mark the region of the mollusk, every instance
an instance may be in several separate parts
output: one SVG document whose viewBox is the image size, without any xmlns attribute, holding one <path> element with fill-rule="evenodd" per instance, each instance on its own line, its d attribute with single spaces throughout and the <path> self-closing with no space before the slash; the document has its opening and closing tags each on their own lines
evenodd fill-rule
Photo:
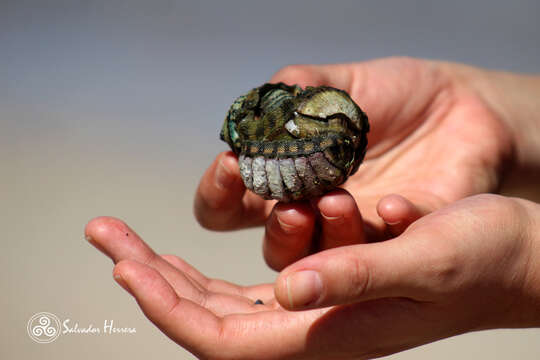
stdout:
<svg viewBox="0 0 540 360">
<path fill-rule="evenodd" d="M 221 131 L 221 139 L 228 143 L 232 150 L 239 158 L 240 173 L 246 187 L 263 198 L 283 201 L 302 200 L 322 195 L 343 183 L 350 176 L 356 172 L 365 155 L 369 125 L 366 114 L 359 108 L 345 91 L 325 86 L 315 87 L 307 87 L 304 91 L 298 86 L 289 86 L 283 83 L 271 84 L 267 83 L 237 98 L 230 107 Z"/>
</svg>

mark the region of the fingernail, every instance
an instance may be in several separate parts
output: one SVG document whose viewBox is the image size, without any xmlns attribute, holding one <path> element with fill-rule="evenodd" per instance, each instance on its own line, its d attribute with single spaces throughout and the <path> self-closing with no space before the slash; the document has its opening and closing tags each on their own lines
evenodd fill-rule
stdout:
<svg viewBox="0 0 540 360">
<path fill-rule="evenodd" d="M 131 293 L 131 292 L 125 281 L 121 275 L 117 273 L 116 272 L 113 276 L 115 281 L 125 290 Z"/>
<path fill-rule="evenodd" d="M 234 179 L 224 165 L 222 160 L 220 160 L 217 166 L 216 173 L 216 181 L 218 186 L 222 188 L 229 188 L 232 183 Z"/>
<path fill-rule="evenodd" d="M 277 220 L 283 232 L 287 234 L 293 234 L 297 232 L 299 230 L 297 226 L 291 225 L 286 223 L 281 220 L 279 216 L 275 216 L 277 217 Z"/>
<path fill-rule="evenodd" d="M 326 215 L 322 212 L 320 212 L 321 216 L 326 220 L 331 222 L 335 224 L 339 224 L 343 223 L 344 219 L 344 217 L 342 216 L 328 216 Z"/>
<path fill-rule="evenodd" d="M 321 278 L 318 272 L 311 270 L 303 270 L 305 271 L 300 271 L 288 276 L 286 280 L 288 299 L 291 308 L 300 308 L 315 304 L 319 299 L 322 293 L 323 287 Z"/>
<path fill-rule="evenodd" d="M 385 221 L 386 224 L 392 226 L 397 225 L 401 223 L 401 221 L 391 222 Z"/>
</svg>

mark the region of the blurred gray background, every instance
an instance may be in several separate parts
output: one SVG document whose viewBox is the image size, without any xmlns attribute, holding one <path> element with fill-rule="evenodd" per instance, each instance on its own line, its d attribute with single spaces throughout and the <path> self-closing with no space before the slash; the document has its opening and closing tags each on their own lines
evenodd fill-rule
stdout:
<svg viewBox="0 0 540 360">
<path fill-rule="evenodd" d="M 124 219 L 158 251 L 180 255 L 209 275 L 245 284 L 273 281 L 275 274 L 266 268 L 260 253 L 262 229 L 216 234 L 199 228 L 192 215 L 192 198 L 200 175 L 218 152 L 227 148 L 217 137 L 224 115 L 234 97 L 268 80 L 275 71 L 286 64 L 349 62 L 394 55 L 436 58 L 522 72 L 540 71 L 540 2 L 496 0 L 466 1 L 261 1 L 53 1 L 1 0 L 0 5 L 0 217 L 2 240 L 0 280 L 4 318 L 0 331 L 0 359 L 58 358 L 72 359 L 125 358 L 136 359 L 159 358 L 192 359 L 191 355 L 166 338 L 147 320 L 131 298 L 111 280 L 112 263 L 83 240 L 84 223 L 96 215 L 113 215 Z M 391 356 L 390 359 L 540 359 L 540 330 L 501 330 L 464 335 Z M 136 327 L 136 335 L 63 335 L 51 344 L 35 344 L 26 334 L 26 323 L 33 314 L 45 310 L 86 328 L 90 324 L 100 328 L 105 320 L 113 320 L 116 327 Z"/>
</svg>

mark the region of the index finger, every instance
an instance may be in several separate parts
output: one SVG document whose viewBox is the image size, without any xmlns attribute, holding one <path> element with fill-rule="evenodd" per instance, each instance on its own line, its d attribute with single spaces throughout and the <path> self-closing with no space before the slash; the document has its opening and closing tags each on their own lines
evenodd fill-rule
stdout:
<svg viewBox="0 0 540 360">
<path fill-rule="evenodd" d="M 268 216 L 275 201 L 266 201 L 254 194 L 246 190 L 240 175 L 237 160 L 234 154 L 229 151 L 218 155 L 202 177 L 195 195 L 194 206 L 194 213 L 198 221 L 203 227 L 213 230 L 230 230 L 262 225 Z"/>
</svg>

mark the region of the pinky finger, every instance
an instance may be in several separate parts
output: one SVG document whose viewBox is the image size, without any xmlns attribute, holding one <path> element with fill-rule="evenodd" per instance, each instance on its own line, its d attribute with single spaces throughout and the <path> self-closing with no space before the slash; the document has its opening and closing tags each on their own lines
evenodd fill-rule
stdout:
<svg viewBox="0 0 540 360">
<path fill-rule="evenodd" d="M 175 291 L 163 277 L 154 269 L 132 260 L 123 260 L 116 265 L 113 272 L 115 280 L 134 297 L 147 318 L 153 322 L 158 328 L 173 340 L 196 355 L 203 355 L 200 349 L 208 349 L 211 344 L 215 344 L 222 324 L 219 318 L 205 308 L 177 295 Z M 202 333 L 200 329 L 206 329 Z"/>
<path fill-rule="evenodd" d="M 379 215 L 384 221 L 386 223 L 388 232 L 393 236 L 398 236 L 405 231 L 406 228 L 412 223 L 421 217 L 423 213 L 418 207 L 405 197 L 397 194 L 391 194 L 382 198 L 377 205 L 377 211 Z"/>
</svg>

